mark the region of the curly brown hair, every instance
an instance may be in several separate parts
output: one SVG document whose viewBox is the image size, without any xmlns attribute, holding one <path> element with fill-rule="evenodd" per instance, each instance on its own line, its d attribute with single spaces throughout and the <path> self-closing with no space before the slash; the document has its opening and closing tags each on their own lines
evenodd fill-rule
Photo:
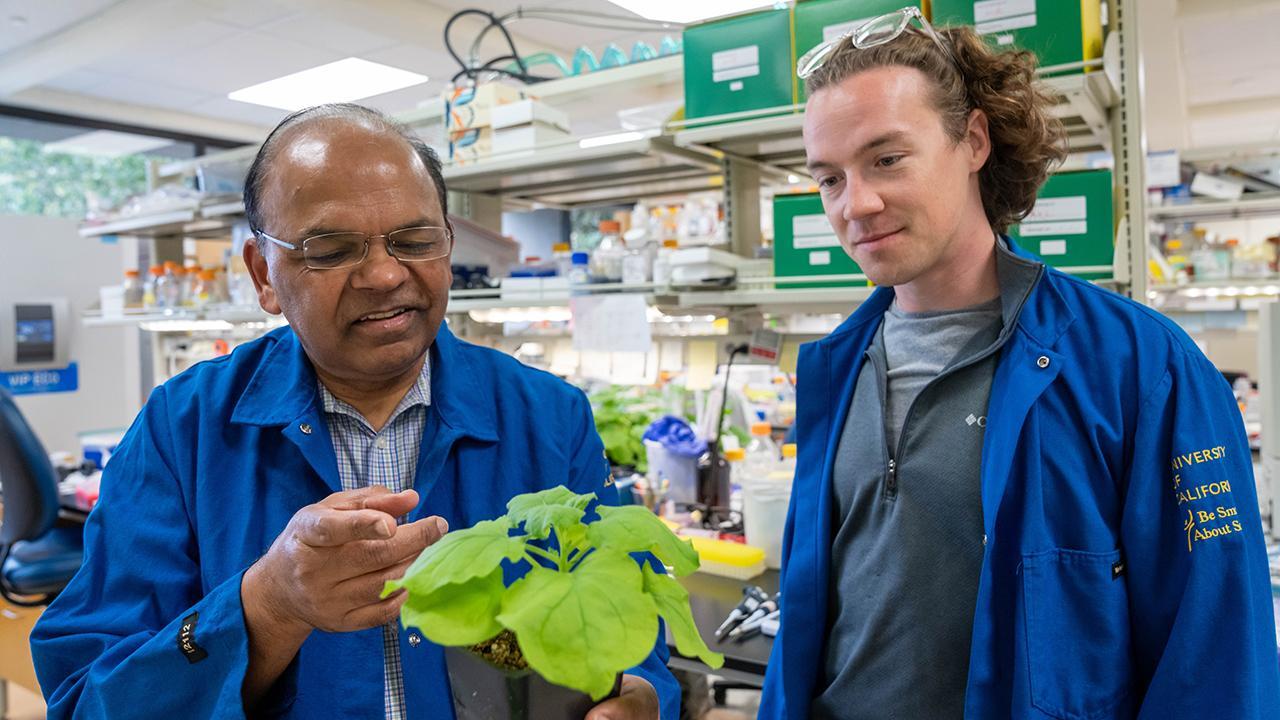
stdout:
<svg viewBox="0 0 1280 720">
<path fill-rule="evenodd" d="M 954 61 L 929 37 L 913 27 L 888 43 L 860 50 L 844 42 L 813 75 L 806 78 L 806 90 L 811 97 L 822 88 L 839 83 L 859 71 L 885 66 L 904 66 L 918 69 L 934 81 L 934 105 L 942 116 L 944 129 L 956 143 L 964 137 L 971 110 L 980 108 L 987 117 L 992 150 L 989 158 L 978 174 L 985 215 L 996 232 L 1002 233 L 1031 212 L 1037 193 L 1052 169 L 1066 157 L 1064 128 L 1052 112 L 1057 99 L 1036 80 L 1036 57 L 1028 51 L 995 51 L 970 27 L 937 28 L 937 33 L 956 56 Z"/>
</svg>

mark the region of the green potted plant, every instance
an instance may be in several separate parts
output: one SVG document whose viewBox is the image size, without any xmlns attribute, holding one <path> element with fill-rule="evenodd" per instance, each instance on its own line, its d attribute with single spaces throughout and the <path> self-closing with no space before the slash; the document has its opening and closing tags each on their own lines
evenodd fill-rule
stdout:
<svg viewBox="0 0 1280 720">
<path fill-rule="evenodd" d="M 687 591 L 674 579 L 697 570 L 698 554 L 648 510 L 638 506 L 611 507 L 598 504 L 593 494 L 578 495 L 563 486 L 510 499 L 507 515 L 452 532 L 423 552 L 400 579 L 386 583 L 383 596 L 403 587 L 409 596 L 400 613 L 404 627 L 417 627 L 428 639 L 445 647 L 458 720 L 473 718 L 581 718 L 591 705 L 616 691 L 621 672 L 642 662 L 652 650 L 663 617 L 680 653 L 719 668 L 724 658 L 705 646 L 690 612 Z M 655 570 L 650 558 L 656 558 L 671 574 Z"/>
</svg>

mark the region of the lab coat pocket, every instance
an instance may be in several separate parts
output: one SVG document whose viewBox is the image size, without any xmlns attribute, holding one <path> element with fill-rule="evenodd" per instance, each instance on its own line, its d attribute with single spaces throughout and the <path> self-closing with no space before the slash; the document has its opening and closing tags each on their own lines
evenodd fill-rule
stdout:
<svg viewBox="0 0 1280 720">
<path fill-rule="evenodd" d="M 1094 552 L 1056 549 L 1024 556 L 1022 566 L 1029 685 L 1032 705 L 1047 715 L 1065 720 L 1094 720 L 1107 717 L 1128 694 L 1131 680 L 1130 629 L 1126 583 L 1120 551 Z"/>
</svg>

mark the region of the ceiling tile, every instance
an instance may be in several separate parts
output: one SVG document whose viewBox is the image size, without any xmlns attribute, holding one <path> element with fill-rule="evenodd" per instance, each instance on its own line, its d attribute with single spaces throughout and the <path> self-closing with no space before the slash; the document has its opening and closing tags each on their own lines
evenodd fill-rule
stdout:
<svg viewBox="0 0 1280 720">
<path fill-rule="evenodd" d="M 394 45 L 396 41 L 383 35 L 326 17 L 321 13 L 313 13 L 302 16 L 291 17 L 257 28 L 263 33 L 302 44 L 315 46 L 347 56 L 364 57 L 368 54 Z"/>
<path fill-rule="evenodd" d="M 258 125 L 268 128 L 272 127 L 287 115 L 287 111 L 229 100 L 225 97 L 217 97 L 194 105 L 188 109 L 194 114 L 221 119 Z"/>
<path fill-rule="evenodd" d="M 231 91 L 342 59 L 339 53 L 256 32 L 243 32 L 208 46 L 198 52 L 172 58 L 169 62 L 150 64 L 134 73 L 135 77 L 210 95 L 225 95 Z"/>
<path fill-rule="evenodd" d="M 209 11 L 207 17 L 212 20 L 234 25 L 241 28 L 254 29 L 290 16 L 303 15 L 297 3 L 281 2 L 274 0 L 200 0 L 201 4 L 207 7 Z"/>
<path fill-rule="evenodd" d="M 102 86 L 110 82 L 113 78 L 111 74 L 90 70 L 81 69 L 65 74 L 45 83 L 45 86 L 69 92 L 83 93 Z"/>
<path fill-rule="evenodd" d="M 45 0 L 0 0 L 0 55 L 33 42 L 45 36 L 60 31 L 113 5 L 118 0 L 60 0 L 56 3 Z"/>
<path fill-rule="evenodd" d="M 242 33 L 243 29 L 230 24 L 207 19 L 200 19 L 151 38 L 143 45 L 124 47 L 107 59 L 95 64 L 96 70 L 124 76 L 134 76 L 141 70 L 151 65 L 173 61 L 182 62 L 189 57 L 204 59 L 203 49 Z"/>
</svg>

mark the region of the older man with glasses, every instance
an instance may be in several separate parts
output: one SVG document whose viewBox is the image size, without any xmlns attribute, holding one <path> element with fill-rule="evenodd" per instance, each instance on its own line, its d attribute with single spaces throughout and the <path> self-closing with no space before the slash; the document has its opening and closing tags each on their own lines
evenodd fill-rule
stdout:
<svg viewBox="0 0 1280 720">
<path fill-rule="evenodd" d="M 1280 710 L 1280 681 L 1267 560 L 1249 450 L 1239 410 L 1223 377 L 1175 324 L 1136 303 L 1047 267 L 1003 234 L 1030 211 L 1047 174 L 1063 158 L 1062 129 L 1053 116 L 1053 98 L 1038 88 L 1030 53 L 995 51 L 969 28 L 932 29 L 916 7 L 878 18 L 805 54 L 796 68 L 810 92 L 803 125 L 807 162 L 830 221 L 846 251 L 880 288 L 830 335 L 800 351 L 797 420 L 799 457 L 784 545 L 781 628 L 770 659 L 760 717 L 769 720 L 1043 719 L 1275 718 Z"/>
<path fill-rule="evenodd" d="M 86 529 L 84 567 L 38 622 L 31 642 L 51 717 L 321 717 L 449 718 L 453 708 L 442 650 L 397 622 L 406 595 L 379 596 L 386 580 L 400 577 L 418 554 L 447 531 L 501 515 L 510 496 L 560 485 L 617 504 L 616 491 L 583 392 L 500 353 L 461 342 L 442 323 L 452 280 L 449 259 L 453 241 L 440 162 L 411 132 L 360 106 L 331 104 L 286 117 L 264 142 L 246 177 L 245 210 L 254 238 L 243 251 L 264 310 L 287 317 L 289 325 L 241 347 L 229 356 L 200 364 L 156 389 L 105 471 L 100 499 Z M 657 642 L 653 655 L 622 679 L 621 695 L 594 708 L 590 720 L 677 719 L 679 690 L 665 666 L 665 644 Z"/>
</svg>

